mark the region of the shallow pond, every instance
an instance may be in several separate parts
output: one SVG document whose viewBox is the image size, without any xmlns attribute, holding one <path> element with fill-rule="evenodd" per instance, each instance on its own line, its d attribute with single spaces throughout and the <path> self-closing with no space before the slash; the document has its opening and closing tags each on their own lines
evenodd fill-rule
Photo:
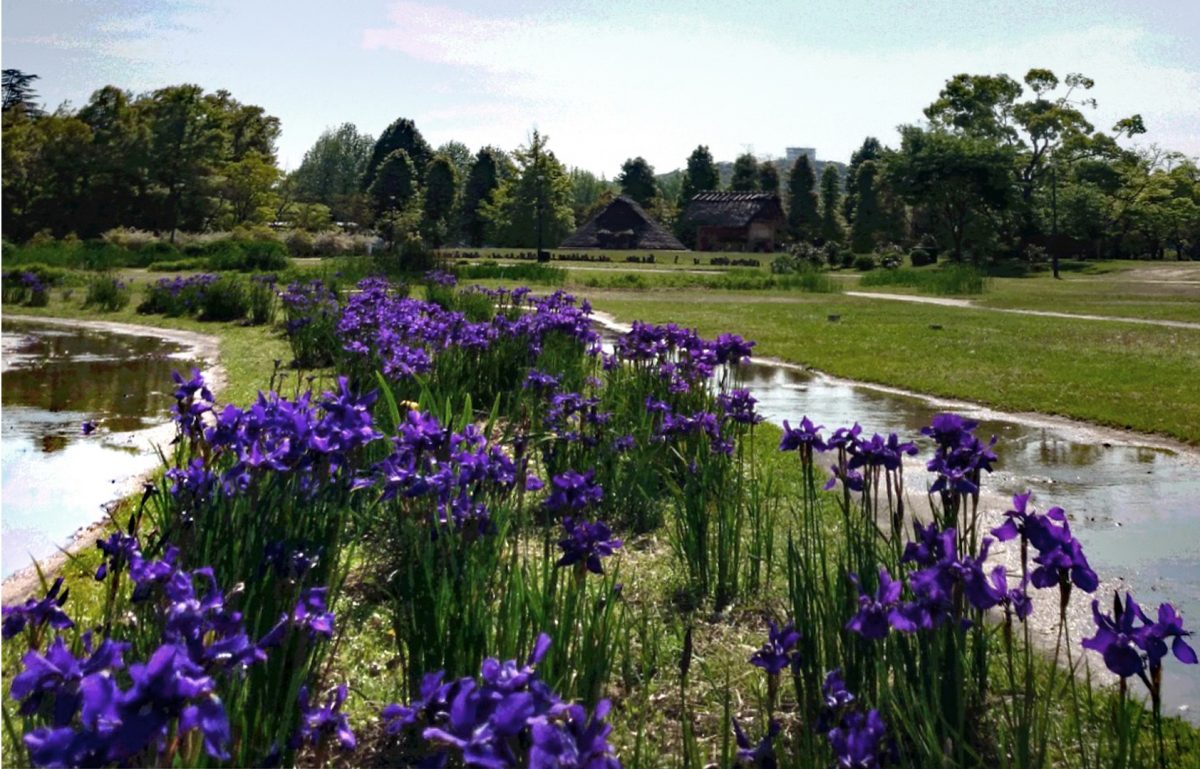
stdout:
<svg viewBox="0 0 1200 769">
<path fill-rule="evenodd" d="M 5 321 L 2 336 L 2 457 L 3 529 L 1 571 L 5 577 L 69 543 L 74 531 L 102 519 L 104 504 L 123 494 L 128 480 L 156 466 L 149 429 L 166 422 L 172 401 L 170 373 L 177 369 L 186 370 L 193 364 L 183 346 L 152 337 L 94 331 L 80 328 Z M 97 429 L 86 437 L 80 428 L 85 419 L 97 422 Z"/>
</svg>

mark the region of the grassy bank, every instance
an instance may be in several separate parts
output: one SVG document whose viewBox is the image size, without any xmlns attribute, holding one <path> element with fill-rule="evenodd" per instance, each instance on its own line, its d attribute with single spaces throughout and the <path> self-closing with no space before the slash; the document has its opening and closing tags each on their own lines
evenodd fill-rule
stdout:
<svg viewBox="0 0 1200 769">
<path fill-rule="evenodd" d="M 930 394 L 982 402 L 1004 410 L 1056 414 L 1117 427 L 1162 434 L 1194 444 L 1200 443 L 1200 399 L 1194 385 L 1200 375 L 1200 331 L 1140 326 L 1120 323 L 1028 317 L 968 309 L 884 302 L 848 297 L 771 296 L 724 293 L 689 294 L 612 292 L 593 296 L 595 305 L 626 321 L 675 322 L 710 334 L 730 327 L 759 342 L 756 352 L 811 366 L 839 376 L 900 387 Z"/>
</svg>

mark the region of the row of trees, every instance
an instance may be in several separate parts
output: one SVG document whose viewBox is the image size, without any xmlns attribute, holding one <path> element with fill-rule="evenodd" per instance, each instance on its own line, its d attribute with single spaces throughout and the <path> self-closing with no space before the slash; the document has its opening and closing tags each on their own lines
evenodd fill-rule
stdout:
<svg viewBox="0 0 1200 769">
<path fill-rule="evenodd" d="M 224 90 L 208 94 L 195 85 L 172 86 L 137 96 L 113 87 L 102 88 L 77 112 L 62 108 L 47 115 L 33 103 L 33 76 L 7 69 L 4 76 L 3 140 L 3 226 L 6 237 L 22 239 L 44 230 L 59 236 L 71 233 L 88 238 L 120 225 L 166 232 L 228 228 L 273 216 L 280 202 L 274 150 L 281 124 L 260 107 L 240 103 Z"/>
<path fill-rule="evenodd" d="M 81 109 L 45 113 L 37 106 L 33 75 L 5 70 L 3 109 L 3 221 L 6 237 L 22 239 L 42 231 L 91 237 L 120 225 L 160 231 L 223 229 L 281 221 L 312 230 L 338 223 L 372 227 L 390 241 L 531 247 L 540 240 L 552 246 L 618 194 L 629 195 L 667 226 L 674 226 L 687 202 L 699 191 L 721 189 L 721 170 L 706 145 L 692 151 L 682 171 L 660 176 L 643 157 L 629 158 L 613 182 L 559 161 L 540 132 L 512 152 L 486 146 L 475 152 L 453 140 L 433 149 L 410 119 L 395 120 L 377 139 L 347 123 L 322 134 L 293 173 L 282 174 L 274 161 L 280 121 L 222 91 L 206 93 L 196 85 L 173 86 L 137 96 L 113 87 L 101 88 Z M 1006 75 L 957 75 L 924 111 L 925 123 L 901 127 L 898 148 L 867 138 L 844 171 L 827 162 L 822 173 L 802 154 L 781 179 L 777 164 L 745 153 L 733 161 L 727 189 L 780 193 L 787 213 L 788 233 L 796 241 L 841 243 L 858 252 L 871 252 L 886 244 L 934 242 L 957 259 L 1040 253 L 1162 257 L 1168 252 L 1200 259 L 1200 174 L 1194 160 L 1154 149 L 1131 150 L 1118 143 L 1145 131 L 1138 115 L 1121 121 L 1105 134 L 1087 120 L 1092 80 L 1074 73 L 1061 80 L 1050 70 L 1033 69 L 1019 83 Z"/>
</svg>

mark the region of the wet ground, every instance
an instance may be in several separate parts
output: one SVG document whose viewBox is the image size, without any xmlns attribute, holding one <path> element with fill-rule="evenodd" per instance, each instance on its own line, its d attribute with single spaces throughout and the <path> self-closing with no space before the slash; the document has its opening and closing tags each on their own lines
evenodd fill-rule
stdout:
<svg viewBox="0 0 1200 769">
<path fill-rule="evenodd" d="M 1 570 L 4 578 L 67 545 L 75 531 L 102 518 L 104 504 L 123 494 L 125 481 L 154 467 L 157 463 L 147 431 L 165 422 L 172 402 L 170 373 L 175 369 L 187 370 L 193 364 L 186 347 L 151 337 L 101 332 L 79 328 L 5 321 L 2 337 L 2 461 L 3 529 Z M 83 436 L 81 426 L 86 419 L 96 422 L 96 431 Z"/>
</svg>

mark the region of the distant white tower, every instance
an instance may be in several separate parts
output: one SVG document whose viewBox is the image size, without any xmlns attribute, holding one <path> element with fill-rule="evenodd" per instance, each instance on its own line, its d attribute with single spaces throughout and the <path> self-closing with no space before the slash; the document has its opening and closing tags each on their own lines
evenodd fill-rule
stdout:
<svg viewBox="0 0 1200 769">
<path fill-rule="evenodd" d="M 810 162 L 816 163 L 816 152 L 815 148 L 809 147 L 786 147 L 786 159 L 789 163 L 793 163 L 802 155 L 806 155 Z"/>
</svg>

